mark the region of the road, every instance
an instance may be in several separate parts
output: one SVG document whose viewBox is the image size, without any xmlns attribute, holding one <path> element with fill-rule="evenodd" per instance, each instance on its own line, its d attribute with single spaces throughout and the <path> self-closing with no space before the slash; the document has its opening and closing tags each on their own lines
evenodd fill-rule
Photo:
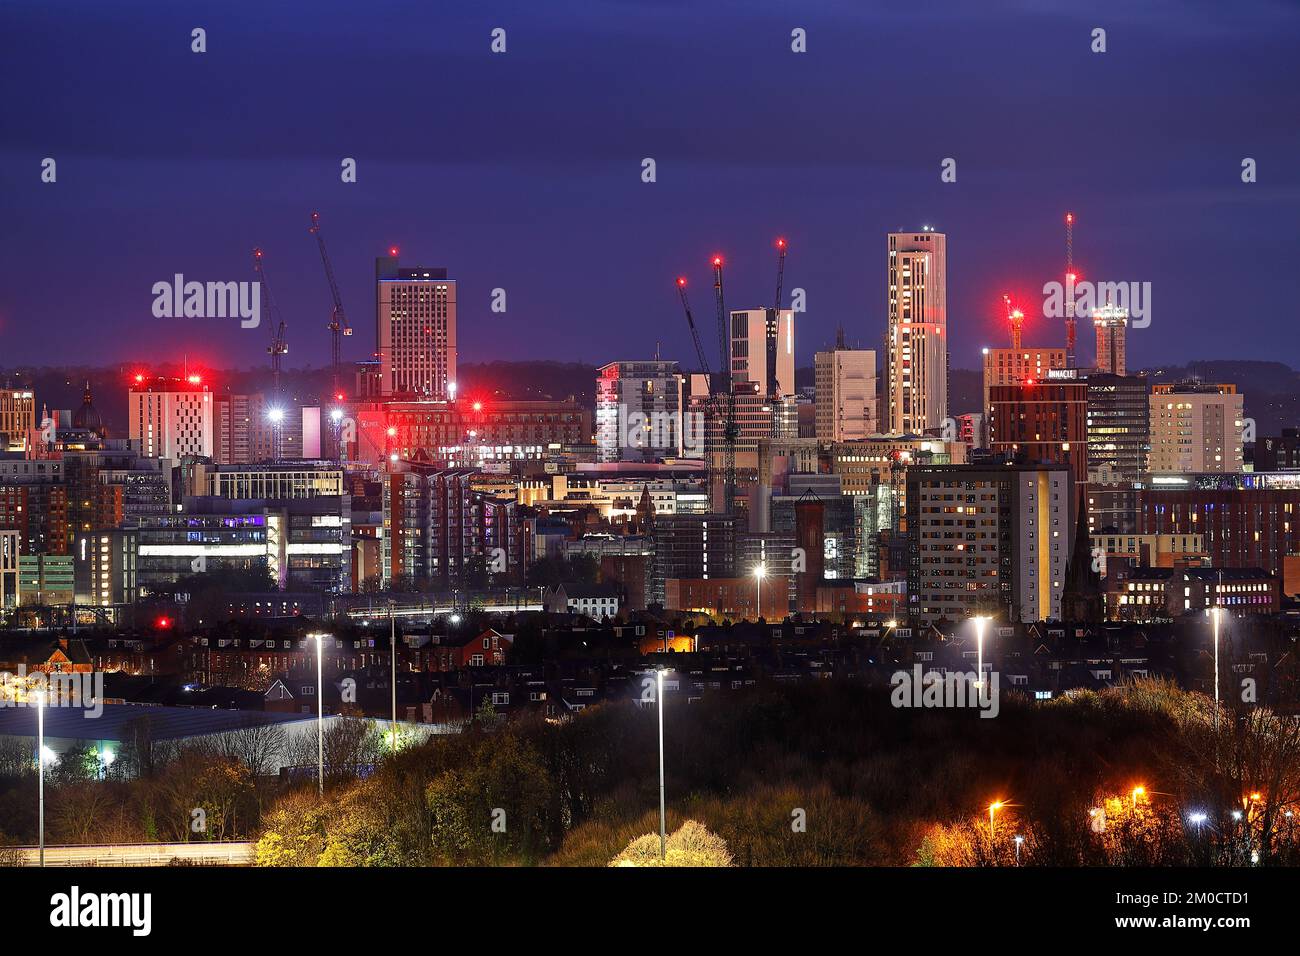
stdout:
<svg viewBox="0 0 1300 956">
<path fill-rule="evenodd" d="M 191 865 L 214 866 L 250 866 L 254 858 L 254 844 L 250 842 L 192 842 L 188 843 L 173 843 L 59 846 L 46 846 L 45 866 L 112 866 L 167 866 L 174 860 Z M 15 848 L 19 855 L 19 866 L 39 866 L 39 847 L 27 846 Z"/>
</svg>

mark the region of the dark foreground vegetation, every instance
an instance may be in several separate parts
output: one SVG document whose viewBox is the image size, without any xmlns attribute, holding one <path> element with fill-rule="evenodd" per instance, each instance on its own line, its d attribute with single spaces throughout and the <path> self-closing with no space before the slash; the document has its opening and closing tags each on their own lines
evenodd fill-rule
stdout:
<svg viewBox="0 0 1300 956">
<path fill-rule="evenodd" d="M 976 711 L 895 709 L 886 690 L 845 682 L 760 686 L 666 711 L 669 831 L 693 819 L 721 838 L 735 865 L 1016 865 L 1059 865 L 1294 864 L 1298 859 L 1290 814 L 1300 802 L 1300 724 L 1259 709 L 1215 715 L 1208 699 L 1155 681 L 1038 704 L 1007 696 L 996 719 L 981 719 Z M 49 790 L 51 842 L 106 842 L 127 839 L 258 838 L 258 862 L 264 865 L 607 865 L 635 839 L 658 830 L 656 710 L 605 705 L 560 723 L 506 722 L 485 711 L 462 735 L 441 737 L 374 759 L 365 731 L 333 744 L 326 800 L 318 801 L 313 776 L 292 784 L 258 779 L 232 754 L 179 752 L 134 781 L 57 781 Z M 10 838 L 34 839 L 35 785 L 28 773 L 5 777 L 0 812 Z M 188 832 L 193 807 L 207 807 L 207 833 Z M 373 758 L 373 773 L 352 775 Z"/>
</svg>

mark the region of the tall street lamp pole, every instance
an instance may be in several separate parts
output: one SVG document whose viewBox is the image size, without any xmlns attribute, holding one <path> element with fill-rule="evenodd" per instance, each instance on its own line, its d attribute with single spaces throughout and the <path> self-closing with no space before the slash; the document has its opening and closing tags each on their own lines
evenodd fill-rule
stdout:
<svg viewBox="0 0 1300 956">
<path fill-rule="evenodd" d="M 761 602 L 761 593 L 762 583 L 766 573 L 766 569 L 764 564 L 760 564 L 755 567 L 753 572 L 756 582 L 756 587 L 757 591 L 756 596 L 756 621 L 763 620 L 763 612 Z"/>
<path fill-rule="evenodd" d="M 663 669 L 658 669 L 657 674 L 658 734 L 659 754 L 659 792 L 661 860 L 666 860 L 666 812 L 665 789 L 664 742 L 664 724 Z"/>
<path fill-rule="evenodd" d="M 989 618 L 982 616 L 977 616 L 973 618 L 976 630 L 977 650 L 977 679 L 976 688 L 982 688 L 983 684 L 983 649 L 985 626 Z"/>
<path fill-rule="evenodd" d="M 1219 678 L 1219 653 L 1220 617 L 1221 611 L 1217 604 L 1218 596 L 1216 592 L 1216 606 L 1212 608 L 1213 630 L 1214 660 L 1214 726 L 1217 731 L 1219 719 L 1220 689 Z"/>
<path fill-rule="evenodd" d="M 45 757 L 44 734 L 44 719 L 45 695 L 43 691 L 37 694 L 38 745 L 37 750 L 38 774 L 38 818 L 39 840 L 39 866 L 43 868 L 45 864 L 44 796 L 44 769 Z"/>
<path fill-rule="evenodd" d="M 397 746 L 397 666 L 395 621 L 393 604 L 390 599 L 390 644 L 392 656 L 391 660 L 392 708 L 392 751 L 396 754 Z"/>
<path fill-rule="evenodd" d="M 318 651 L 318 685 L 317 689 L 318 705 L 318 793 L 323 799 L 324 766 L 323 755 L 323 640 L 326 635 L 322 633 L 317 633 L 313 635 L 316 639 Z"/>
</svg>

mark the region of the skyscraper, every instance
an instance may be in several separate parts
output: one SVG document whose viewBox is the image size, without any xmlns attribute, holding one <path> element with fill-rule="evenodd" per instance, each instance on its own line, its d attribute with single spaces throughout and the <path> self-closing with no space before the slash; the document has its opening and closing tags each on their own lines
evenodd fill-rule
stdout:
<svg viewBox="0 0 1300 956">
<path fill-rule="evenodd" d="M 754 383 L 758 396 L 766 398 L 795 395 L 794 330 L 794 312 L 790 310 L 754 309 L 731 312 L 731 381 L 733 388 L 744 382 Z"/>
<path fill-rule="evenodd" d="M 1152 474 L 1172 473 L 1242 472 L 1243 468 L 1243 398 L 1233 384 L 1189 383 L 1154 385 L 1150 399 L 1151 447 L 1149 469 Z"/>
<path fill-rule="evenodd" d="M 456 283 L 448 278 L 446 268 L 401 267 L 396 257 L 376 258 L 376 293 L 377 349 L 380 360 L 382 394 L 442 401 L 454 400 L 456 389 L 457 344 L 456 321 Z"/>
<path fill-rule="evenodd" d="M 889 429 L 893 434 L 910 434 L 941 428 L 947 415 L 946 236 L 926 228 L 919 232 L 888 234 L 888 319 L 886 339 L 887 367 L 886 397 Z"/>
<path fill-rule="evenodd" d="M 34 393 L 29 389 L 2 389 L 0 393 L 0 451 L 26 452 L 32 432 L 36 426 Z"/>
<path fill-rule="evenodd" d="M 853 350 L 837 346 L 834 350 L 815 353 L 815 381 L 816 437 L 823 441 L 845 441 L 865 438 L 879 431 L 876 413 L 876 353 L 872 350 Z"/>
<path fill-rule="evenodd" d="M 907 471 L 908 534 L 911 545 L 908 576 L 909 616 L 914 624 L 964 620 L 977 613 L 990 613 L 1009 622 L 1029 622 L 1061 618 L 1066 570 L 1072 547 L 1072 479 L 1064 465 L 978 465 L 916 466 Z"/>
<path fill-rule="evenodd" d="M 1129 315 L 1126 309 L 1108 305 L 1093 311 L 1092 317 L 1096 331 L 1097 354 L 1096 365 L 1099 371 L 1119 376 L 1126 376 L 1126 329 Z"/>
<path fill-rule="evenodd" d="M 1087 479 L 1088 456 L 1087 445 L 1087 386 L 1082 382 L 1066 380 L 993 386 L 990 395 L 990 445 L 993 452 L 1030 463 L 1067 467 L 1075 484 L 1081 487 Z"/>
<path fill-rule="evenodd" d="M 597 369 L 595 418 L 598 462 L 636 461 L 651 462 L 661 458 L 680 457 L 683 451 L 684 378 L 676 361 L 615 361 Z M 695 454 L 703 454 L 703 426 L 694 440 L 699 446 Z"/>
<path fill-rule="evenodd" d="M 199 375 L 189 375 L 185 380 L 137 375 L 131 386 L 128 398 L 129 439 L 140 442 L 140 456 L 147 458 L 178 459 L 186 455 L 210 457 L 214 454 L 214 396 Z"/>
</svg>

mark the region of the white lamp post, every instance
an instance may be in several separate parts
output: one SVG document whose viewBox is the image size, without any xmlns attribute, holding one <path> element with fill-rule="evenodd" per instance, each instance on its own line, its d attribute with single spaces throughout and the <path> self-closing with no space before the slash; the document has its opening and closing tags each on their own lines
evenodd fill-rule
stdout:
<svg viewBox="0 0 1300 956">
<path fill-rule="evenodd" d="M 756 621 L 763 619 L 763 614 L 761 602 L 761 593 L 762 583 L 766 574 L 766 565 L 761 563 L 754 568 L 753 573 L 756 580 L 756 587 L 757 591 L 756 598 Z"/>
<path fill-rule="evenodd" d="M 977 650 L 977 677 L 976 688 L 983 688 L 983 655 L 982 657 L 984 638 L 984 633 L 988 618 L 983 616 L 977 616 L 973 618 L 976 630 Z"/>
<path fill-rule="evenodd" d="M 318 683 L 317 689 L 318 705 L 318 794 L 323 797 L 324 766 L 323 755 L 323 640 L 327 635 L 323 633 L 316 633 L 308 636 L 315 639 L 317 643 Z"/>
<path fill-rule="evenodd" d="M 44 772 L 45 756 L 44 733 L 44 720 L 45 694 L 43 690 L 36 693 L 38 733 L 37 759 L 38 765 L 38 819 L 39 841 L 39 866 L 43 868 L 45 864 L 44 798 Z"/>
<path fill-rule="evenodd" d="M 392 751 L 396 754 L 397 746 L 397 664 L 395 622 L 393 603 L 390 598 L 390 629 L 392 697 Z"/>
<path fill-rule="evenodd" d="M 666 860 L 666 813 L 665 790 L 664 739 L 664 725 L 663 721 L 664 709 L 663 682 L 664 669 L 658 669 L 657 675 L 658 742 L 659 746 L 659 795 L 661 860 Z"/>
</svg>

